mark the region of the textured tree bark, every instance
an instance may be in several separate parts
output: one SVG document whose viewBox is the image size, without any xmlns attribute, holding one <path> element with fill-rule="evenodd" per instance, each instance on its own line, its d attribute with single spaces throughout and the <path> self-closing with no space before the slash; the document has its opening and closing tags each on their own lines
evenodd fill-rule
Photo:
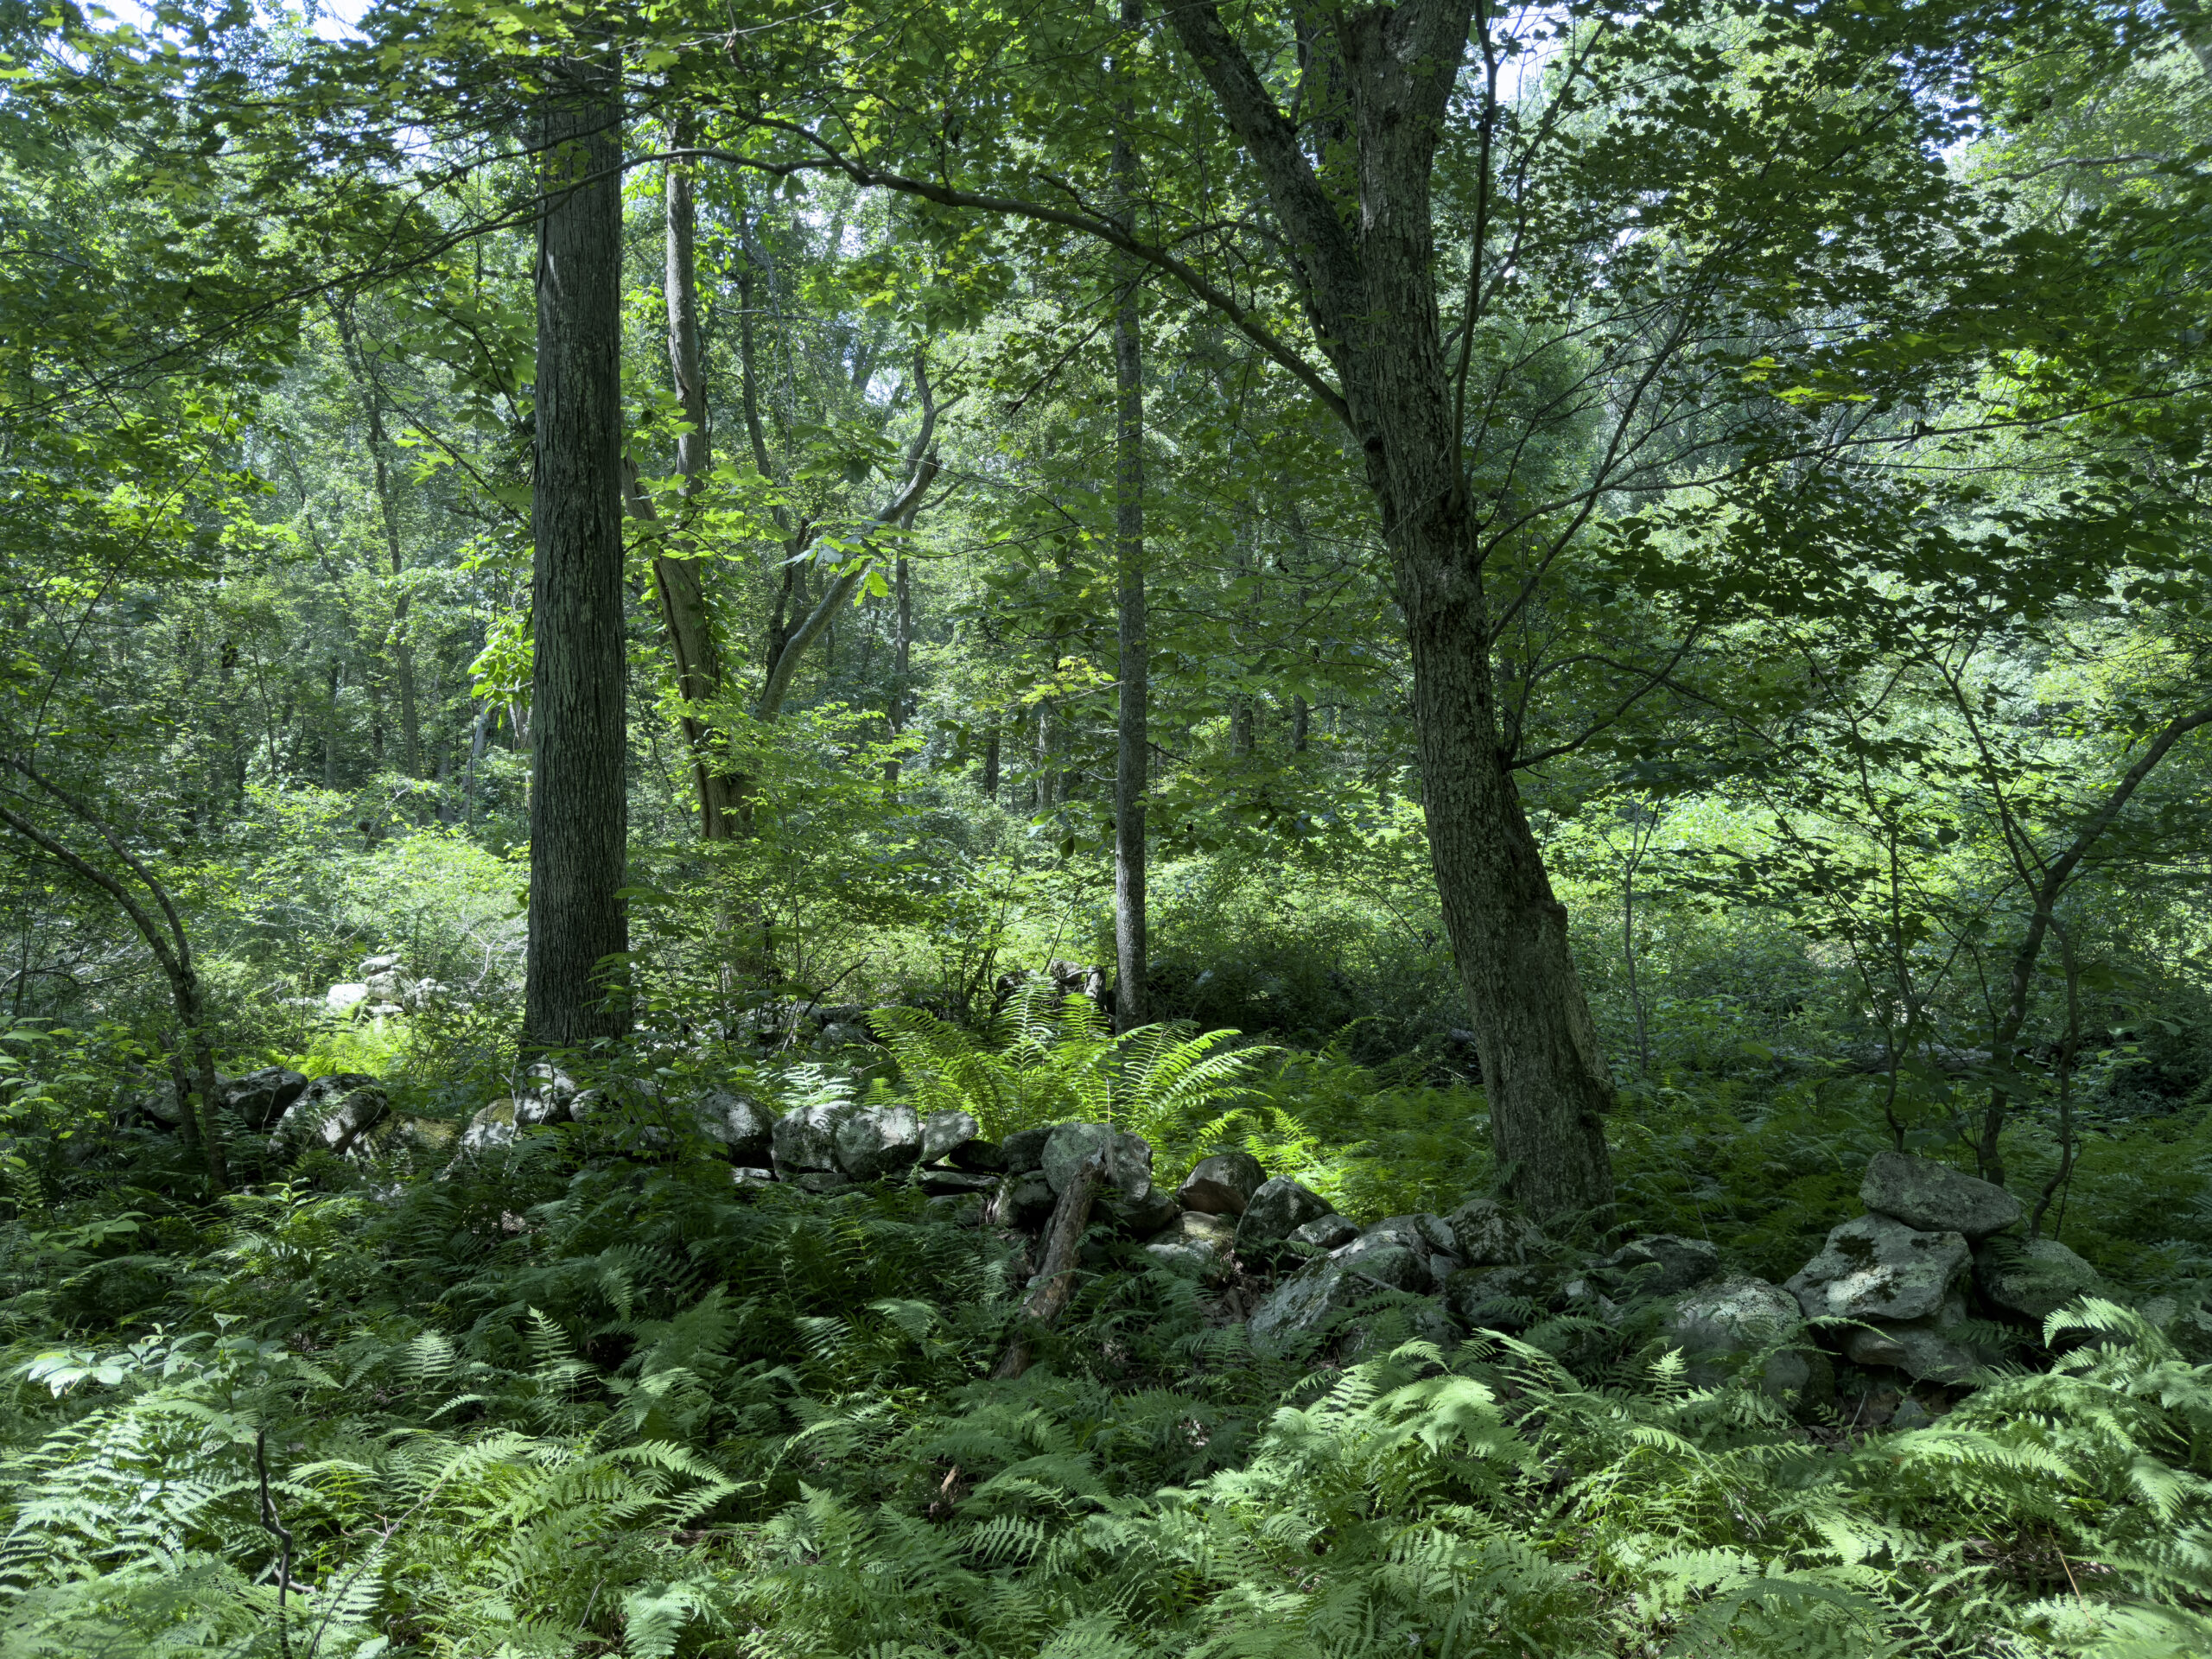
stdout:
<svg viewBox="0 0 2212 1659">
<path fill-rule="evenodd" d="M 1318 77 L 1350 143 L 1357 200 L 1339 200 L 1318 177 L 1294 128 L 1211 3 L 1174 9 L 1170 22 L 1262 179 L 1305 279 L 1306 308 L 1338 380 L 1390 553 L 1410 646 L 1425 817 L 1444 918 L 1470 1002 L 1499 1162 L 1516 1198 L 1539 1217 L 1566 1217 L 1610 1204 L 1613 1188 L 1601 1121 L 1613 1090 L 1567 944 L 1566 922 L 1518 796 L 1494 697 L 1490 627 L 1477 531 L 1465 491 L 1458 422 L 1435 284 L 1430 175 L 1473 17 L 1474 0 L 1405 0 L 1400 5 L 1332 14 L 1313 44 L 1326 71 Z"/>
<path fill-rule="evenodd" d="M 1044 1230 L 1041 1264 L 1021 1307 L 1024 1318 L 1042 1326 L 1052 1325 L 1072 1297 L 1076 1286 L 1075 1262 L 1093 1205 L 1106 1172 L 1105 1154 L 1100 1150 L 1083 1160 L 1058 1199 Z M 1011 1380 L 1022 1375 L 1032 1361 L 1030 1337 L 1025 1332 L 1013 1339 L 993 1375 L 995 1380 Z"/>
<path fill-rule="evenodd" d="M 1001 779 L 1001 734 L 995 727 L 985 738 L 982 783 L 982 791 L 986 798 L 995 805 L 998 804 Z"/>
<path fill-rule="evenodd" d="M 554 86 L 540 116 L 546 206 L 539 221 L 533 595 L 531 848 L 523 1057 L 625 1033 L 629 1014 L 613 958 L 627 953 L 626 910 L 622 897 L 626 843 L 621 433 L 620 382 L 621 234 L 619 105 L 610 70 L 573 58 L 551 67 Z"/>
<path fill-rule="evenodd" d="M 1147 976 L 1147 836 L 1148 661 L 1144 499 L 1144 416 L 1140 270 L 1127 267 L 1114 329 L 1117 397 L 1116 508 L 1118 680 L 1115 798 L 1116 1024 L 1125 1033 L 1145 1023 Z M 1116 137 L 1110 162 L 1124 229 L 1134 231 L 1137 174 L 1135 146 L 1125 130 Z M 1133 34 L 1142 26 L 1142 0 L 1123 0 L 1120 21 Z M 1121 112 L 1125 127 L 1132 115 L 1126 102 Z"/>
</svg>

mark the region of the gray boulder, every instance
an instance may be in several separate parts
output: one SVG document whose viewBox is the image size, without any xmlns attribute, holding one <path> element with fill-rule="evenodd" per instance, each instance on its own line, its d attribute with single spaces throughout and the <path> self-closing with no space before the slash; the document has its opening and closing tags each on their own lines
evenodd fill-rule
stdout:
<svg viewBox="0 0 2212 1659">
<path fill-rule="evenodd" d="M 771 1136 L 773 1162 L 780 1175 L 787 1172 L 827 1172 L 837 1169 L 836 1132 L 842 1121 L 858 1109 L 849 1103 L 832 1103 L 808 1106 L 787 1114 L 775 1123 Z"/>
<path fill-rule="evenodd" d="M 1032 1230 L 1042 1226 L 1048 1218 L 1058 1199 L 1040 1170 L 1002 1177 L 987 1217 L 991 1224 Z"/>
<path fill-rule="evenodd" d="M 1431 1252 L 1395 1235 L 1371 1230 L 1332 1253 L 1328 1260 L 1377 1289 L 1389 1289 L 1424 1295 L 1433 1292 L 1439 1284 L 1431 1266 Z"/>
<path fill-rule="evenodd" d="M 1056 1125 L 1017 1131 L 1006 1136 L 1001 1143 L 1005 1170 L 1016 1173 L 1042 1168 L 1045 1149 Z"/>
<path fill-rule="evenodd" d="M 1846 1357 L 1859 1365 L 1894 1367 L 1917 1379 L 1949 1382 L 1964 1381 L 1984 1358 L 1961 1329 L 1967 1318 L 1964 1294 L 1954 1293 L 1933 1314 L 1913 1319 L 1879 1319 L 1851 1328 L 1845 1333 L 1842 1346 Z"/>
<path fill-rule="evenodd" d="M 920 1173 L 919 1184 L 924 1192 L 931 1196 L 939 1196 L 989 1192 L 996 1188 L 1000 1178 L 991 1174 L 941 1168 L 925 1168 Z"/>
<path fill-rule="evenodd" d="M 1796 1296 L 1766 1281 L 1745 1275 L 1732 1275 L 1708 1281 L 1679 1301 L 1662 1328 L 1665 1339 L 1681 1351 L 1688 1363 L 1688 1380 L 1697 1388 L 1717 1386 L 1734 1368 L 1729 1361 L 1764 1351 L 1789 1336 L 1803 1317 Z M 1771 1396 L 1802 1391 L 1811 1380 L 1811 1367 L 1803 1355 L 1784 1350 L 1770 1355 L 1761 1369 L 1760 1387 Z"/>
<path fill-rule="evenodd" d="M 550 1063 L 540 1061 L 526 1069 L 514 1098 L 518 1127 L 534 1127 L 571 1122 L 570 1106 L 583 1091 L 575 1080 Z"/>
<path fill-rule="evenodd" d="M 2006 1317 L 2040 1325 L 2050 1315 L 2080 1295 L 2105 1295 L 2109 1292 L 2095 1268 L 2056 1240 L 2039 1239 L 2031 1242 L 1993 1237 L 1974 1249 L 1974 1275 L 1986 1301 Z"/>
<path fill-rule="evenodd" d="M 267 1129 L 306 1090 L 309 1081 L 304 1075 L 286 1068 L 274 1066 L 253 1071 L 226 1084 L 219 1093 L 224 1105 L 242 1119 L 248 1128 L 257 1133 Z"/>
<path fill-rule="evenodd" d="M 767 1164 L 772 1157 L 776 1116 L 753 1098 L 715 1089 L 704 1095 L 693 1109 L 701 1131 L 722 1146 L 735 1163 L 756 1166 Z"/>
<path fill-rule="evenodd" d="M 456 1154 L 464 1159 L 512 1146 L 518 1130 L 515 1119 L 515 1102 L 511 1098 L 500 1098 L 477 1110 L 458 1139 Z"/>
<path fill-rule="evenodd" d="M 1605 1266 L 1620 1274 L 1623 1290 L 1629 1294 L 1658 1296 L 1677 1295 L 1715 1274 L 1719 1268 L 1719 1248 L 1708 1241 L 1671 1235 L 1652 1235 L 1637 1237 L 1612 1253 Z"/>
<path fill-rule="evenodd" d="M 1135 1204 L 1147 1199 L 1152 1191 L 1150 1147 L 1139 1137 L 1100 1123 L 1077 1122 L 1058 1125 L 1047 1139 L 1042 1156 L 1042 1168 L 1055 1195 L 1065 1190 L 1080 1165 L 1095 1153 L 1104 1151 L 1107 1161 L 1107 1183 L 1120 1197 Z"/>
<path fill-rule="evenodd" d="M 1235 1243 L 1239 1254 L 1255 1260 L 1270 1253 L 1300 1226 L 1334 1212 L 1328 1202 L 1288 1177 L 1278 1177 L 1264 1182 L 1252 1196 L 1238 1223 Z"/>
<path fill-rule="evenodd" d="M 740 1189 L 768 1185 L 776 1184 L 776 1177 L 772 1169 L 740 1166 L 733 1168 L 733 1185 Z"/>
<path fill-rule="evenodd" d="M 1002 1173 L 1007 1166 L 1006 1151 L 1001 1144 L 977 1139 L 966 1141 L 952 1148 L 947 1160 L 954 1167 L 975 1173 Z"/>
<path fill-rule="evenodd" d="M 319 1078 L 308 1084 L 279 1120 L 271 1138 L 271 1147 L 296 1153 L 317 1147 L 342 1157 L 365 1149 L 365 1136 L 387 1115 L 388 1097 L 374 1078 L 360 1074 L 340 1073 Z"/>
<path fill-rule="evenodd" d="M 819 1196 L 850 1188 L 855 1184 L 843 1173 L 833 1171 L 804 1171 L 791 1178 L 793 1185 L 810 1194 Z"/>
<path fill-rule="evenodd" d="M 1868 1210 L 1925 1232 L 1955 1232 L 1975 1241 L 2018 1224 L 2024 1213 L 2018 1199 L 2002 1188 L 1934 1161 L 1885 1151 L 1872 1158 L 1860 1188 L 1860 1198 Z"/>
<path fill-rule="evenodd" d="M 1399 1244 L 1378 1243 L 1362 1250 L 1358 1240 L 1335 1255 L 1312 1262 L 1282 1281 L 1255 1309 L 1247 1325 L 1248 1338 L 1256 1351 L 1273 1355 L 1318 1336 L 1339 1315 L 1394 1291 L 1426 1289 L 1430 1281 L 1427 1265 L 1414 1250 Z"/>
<path fill-rule="evenodd" d="M 1250 1154 L 1234 1152 L 1209 1157 L 1198 1163 L 1175 1194 L 1180 1209 L 1236 1217 L 1243 1214 L 1251 1198 L 1267 1179 L 1264 1169 Z"/>
<path fill-rule="evenodd" d="M 1522 1331 L 1542 1316 L 1550 1294 L 1547 1275 L 1538 1268 L 1509 1266 L 1464 1269 L 1449 1274 L 1443 1284 L 1443 1305 L 1468 1328 L 1516 1332 Z"/>
<path fill-rule="evenodd" d="M 955 1154 L 961 1148 L 976 1141 L 980 1134 L 980 1123 L 973 1115 L 962 1109 L 932 1113 L 923 1122 L 921 1160 L 925 1163 L 934 1163 Z"/>
<path fill-rule="evenodd" d="M 1109 1192 L 1100 1202 L 1099 1210 L 1125 1236 L 1147 1238 L 1175 1223 L 1180 1212 L 1173 1196 L 1160 1187 L 1152 1186 L 1142 1198 L 1130 1199 Z"/>
<path fill-rule="evenodd" d="M 1181 1211 L 1174 1224 L 1147 1243 L 1146 1254 L 1154 1262 L 1185 1276 L 1214 1283 L 1228 1276 L 1232 1269 L 1233 1224 L 1210 1211 Z"/>
<path fill-rule="evenodd" d="M 1923 1231 L 1883 1215 L 1869 1215 L 1843 1224 L 1830 1231 L 1824 1249 L 1786 1283 L 1808 1319 L 1911 1320 L 1937 1314 L 1964 1282 L 1970 1260 L 1966 1238 L 1956 1231 Z"/>
<path fill-rule="evenodd" d="M 912 1168 L 921 1157 L 924 1144 L 921 1123 L 912 1106 L 903 1103 L 862 1108 L 843 1117 L 836 1128 L 836 1164 L 855 1180 L 876 1180 Z"/>
<path fill-rule="evenodd" d="M 1331 1213 L 1294 1229 L 1290 1236 L 1291 1241 L 1323 1251 L 1332 1251 L 1351 1243 L 1360 1236 L 1360 1229 L 1343 1216 Z"/>
<path fill-rule="evenodd" d="M 1475 1198 L 1464 1203 L 1446 1217 L 1458 1247 L 1454 1252 L 1469 1268 L 1525 1265 L 1543 1256 L 1548 1241 L 1532 1224 L 1491 1198 Z"/>
</svg>

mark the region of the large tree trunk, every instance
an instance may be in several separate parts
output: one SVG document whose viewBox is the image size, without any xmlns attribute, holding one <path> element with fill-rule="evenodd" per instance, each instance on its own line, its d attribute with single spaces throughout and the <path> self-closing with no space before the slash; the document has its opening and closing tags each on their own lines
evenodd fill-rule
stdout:
<svg viewBox="0 0 2212 1659">
<path fill-rule="evenodd" d="M 1192 4 L 1170 13 L 1173 27 L 1265 183 L 1277 218 L 1299 254 L 1309 314 L 1343 388 L 1345 416 L 1363 454 L 1389 548 L 1410 644 L 1425 816 L 1443 915 L 1471 1006 L 1498 1160 L 1515 1195 L 1536 1216 L 1563 1217 L 1611 1204 L 1613 1188 L 1601 1120 L 1613 1092 L 1568 946 L 1565 912 L 1554 895 L 1517 793 L 1494 701 L 1489 621 L 1435 287 L 1431 182 L 1436 146 L 1473 21 L 1474 0 L 1406 0 L 1397 6 L 1333 14 L 1309 45 L 1325 72 L 1313 77 L 1356 160 L 1356 201 L 1325 188 L 1292 125 L 1211 4 Z"/>
<path fill-rule="evenodd" d="M 1117 396 L 1116 505 L 1118 684 L 1115 808 L 1116 1020 L 1119 1030 L 1130 1031 L 1144 1022 L 1147 974 L 1147 830 L 1148 658 L 1143 490 L 1144 416 L 1139 272 L 1128 270 L 1116 316 L 1115 340 Z M 1134 230 L 1136 166 L 1134 145 L 1126 131 L 1116 137 L 1111 162 L 1124 227 Z M 1132 32 L 1141 26 L 1141 0 L 1123 0 L 1121 22 Z"/>
<path fill-rule="evenodd" d="M 628 1007 L 607 959 L 627 952 L 626 912 L 623 900 L 626 827 L 621 437 L 620 379 L 621 235 L 619 107 L 610 70 L 573 58 L 552 67 L 555 84 L 541 119 L 547 204 L 540 220 L 537 293 L 531 733 L 535 744 L 524 1054 L 584 1045 L 627 1031 Z"/>
</svg>

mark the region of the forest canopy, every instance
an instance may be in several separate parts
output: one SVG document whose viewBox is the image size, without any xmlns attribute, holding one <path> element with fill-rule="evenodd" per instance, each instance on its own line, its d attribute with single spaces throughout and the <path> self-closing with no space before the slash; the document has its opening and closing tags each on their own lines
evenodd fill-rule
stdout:
<svg viewBox="0 0 2212 1659">
<path fill-rule="evenodd" d="M 2177 1655 L 2212 1652 L 2212 18 L 2192 0 L 1642 0 L 839 4 L 62 4 L 0 15 L 0 1654 L 822 1656 Z"/>
</svg>

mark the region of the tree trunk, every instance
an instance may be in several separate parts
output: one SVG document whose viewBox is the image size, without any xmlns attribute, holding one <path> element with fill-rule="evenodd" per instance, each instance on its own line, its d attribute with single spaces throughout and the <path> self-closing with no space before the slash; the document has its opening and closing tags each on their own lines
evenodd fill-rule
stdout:
<svg viewBox="0 0 2212 1659">
<path fill-rule="evenodd" d="M 1344 410 L 1376 498 L 1408 634 L 1424 810 L 1441 906 L 1476 1031 L 1497 1160 L 1514 1194 L 1538 1217 L 1564 1217 L 1610 1205 L 1613 1187 L 1602 1123 L 1612 1090 L 1567 943 L 1567 924 L 1520 802 L 1494 700 L 1489 620 L 1435 286 L 1431 180 L 1437 143 L 1474 19 L 1474 0 L 1404 0 L 1400 5 L 1341 15 L 1317 49 L 1331 57 L 1322 80 L 1354 147 L 1357 202 L 1340 200 L 1322 185 L 1292 124 L 1211 3 L 1173 10 L 1170 22 L 1264 183 L 1279 224 L 1299 251 L 1309 314 L 1342 385 Z"/>
<path fill-rule="evenodd" d="M 894 620 L 893 685 L 888 702 L 887 722 L 891 737 L 902 735 L 909 718 L 907 701 L 912 667 L 912 604 L 909 561 L 903 554 L 895 559 L 893 588 Z M 885 763 L 886 787 L 895 788 L 899 779 L 899 762 L 895 755 Z"/>
<path fill-rule="evenodd" d="M 181 1135 L 203 1149 L 212 1186 L 219 1193 L 229 1191 L 226 1138 L 219 1114 L 213 1042 L 188 935 L 168 891 L 106 819 L 79 797 L 48 779 L 22 758 L 10 758 L 6 763 L 92 830 L 150 899 L 159 918 L 116 876 L 86 859 L 54 835 L 6 807 L 0 805 L 0 822 L 88 885 L 105 893 L 118 906 L 145 942 L 168 981 L 184 1046 L 170 1054 L 172 1077 L 178 1091 Z"/>
<path fill-rule="evenodd" d="M 551 67 L 556 85 L 541 115 L 546 203 L 538 228 L 531 739 L 534 751 L 524 1056 L 623 1034 L 629 1023 L 616 958 L 628 950 L 624 899 L 626 822 L 620 385 L 620 381 L 621 238 L 619 105 L 608 68 L 574 58 Z"/>
<path fill-rule="evenodd" d="M 679 159 L 666 165 L 664 183 L 665 251 L 664 296 L 673 385 L 688 430 L 678 438 L 677 462 L 687 505 L 696 496 L 713 466 L 701 346 L 696 276 L 696 211 L 690 162 Z M 687 705 L 705 704 L 721 691 L 721 667 L 705 592 L 704 569 L 684 524 L 675 531 L 671 554 L 654 559 L 656 590 L 674 664 L 678 693 Z M 736 782 L 714 760 L 706 722 L 688 710 L 681 720 L 700 805 L 702 839 L 725 840 L 735 833 L 740 815 Z M 690 116 L 679 116 L 671 134 L 671 149 L 686 150 L 692 143 Z"/>
<path fill-rule="evenodd" d="M 375 486 L 391 575 L 397 584 L 404 570 L 397 499 L 389 471 L 386 436 L 381 413 L 381 389 L 361 345 L 351 312 L 341 306 L 335 308 L 342 341 L 364 404 Z M 400 700 L 403 766 L 409 778 L 422 776 L 422 755 L 418 702 L 411 645 L 407 632 L 411 596 L 402 587 L 395 594 L 393 620 L 393 664 Z"/>
<path fill-rule="evenodd" d="M 982 791 L 986 798 L 995 805 L 998 804 L 1001 780 L 1001 734 L 995 727 L 985 738 L 982 785 Z"/>
<path fill-rule="evenodd" d="M 1117 398 L 1116 504 L 1118 683 L 1115 791 L 1115 852 L 1116 1023 L 1124 1033 L 1144 1024 L 1147 973 L 1147 832 L 1148 660 L 1143 488 L 1144 417 L 1139 270 L 1128 268 L 1114 327 Z M 1125 229 L 1134 230 L 1137 159 L 1126 130 L 1116 137 L 1110 162 Z M 1122 0 L 1122 23 L 1133 34 L 1142 26 L 1141 0 Z M 1121 112 L 1125 125 L 1132 117 L 1127 103 Z"/>
</svg>

